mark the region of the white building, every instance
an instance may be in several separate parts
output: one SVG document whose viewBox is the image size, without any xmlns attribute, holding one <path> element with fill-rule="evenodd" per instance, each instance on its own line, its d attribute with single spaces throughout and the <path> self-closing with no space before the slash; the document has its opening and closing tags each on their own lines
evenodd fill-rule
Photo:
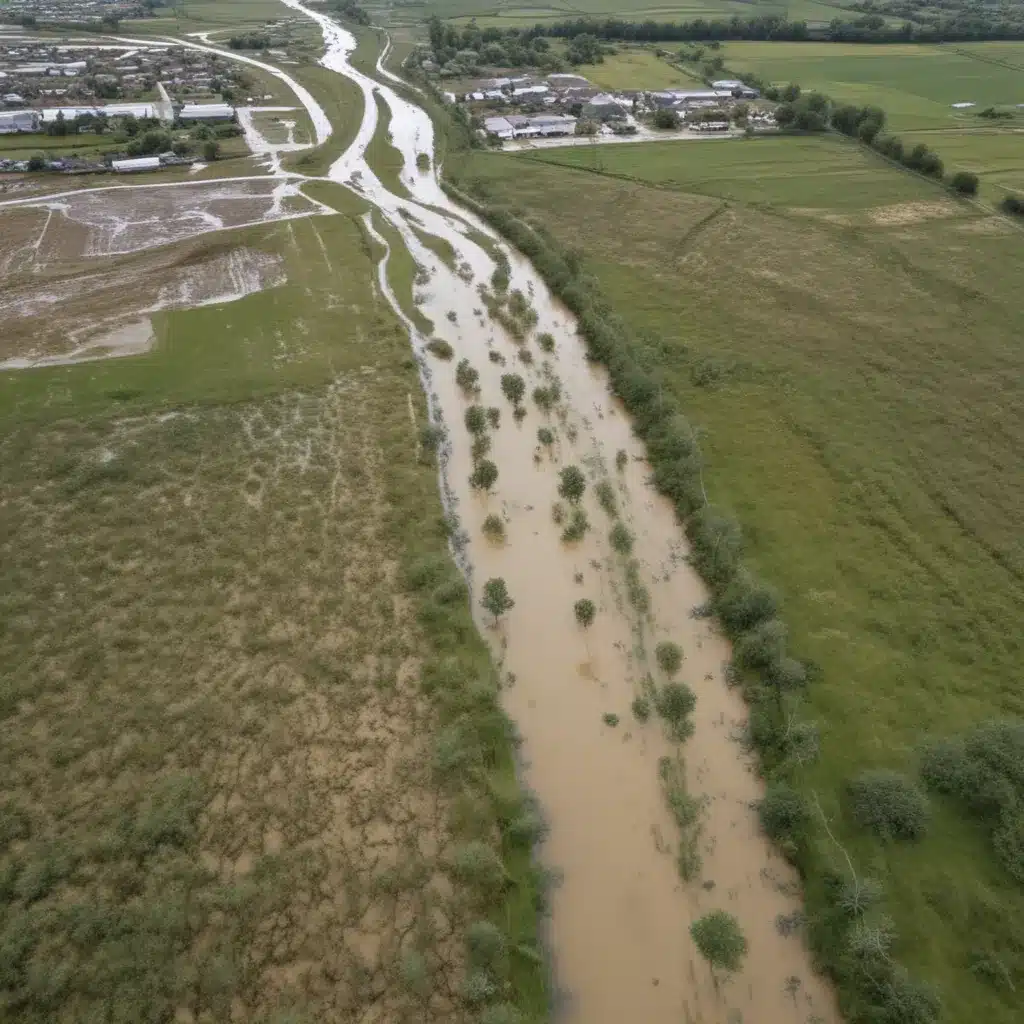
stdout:
<svg viewBox="0 0 1024 1024">
<path fill-rule="evenodd" d="M 153 156 L 112 161 L 111 165 L 113 170 L 118 173 L 129 173 L 155 170 L 159 169 L 161 165 L 159 157 Z"/>
<path fill-rule="evenodd" d="M 204 121 L 232 121 L 235 117 L 235 109 L 229 105 L 214 103 L 212 104 L 185 104 L 177 115 L 179 119 L 185 121 L 193 120 Z"/>
<path fill-rule="evenodd" d="M 40 118 L 38 113 L 34 111 L 0 112 L 0 134 L 11 134 L 21 132 L 36 132 L 40 130 Z"/>
<path fill-rule="evenodd" d="M 484 120 L 484 126 L 487 133 L 503 140 L 508 140 L 515 137 L 515 131 L 511 123 L 505 117 L 489 117 Z"/>
</svg>

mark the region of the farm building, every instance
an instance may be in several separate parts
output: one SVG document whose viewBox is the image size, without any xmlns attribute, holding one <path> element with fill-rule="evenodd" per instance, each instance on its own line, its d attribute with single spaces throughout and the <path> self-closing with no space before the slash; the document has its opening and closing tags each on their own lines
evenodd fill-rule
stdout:
<svg viewBox="0 0 1024 1024">
<path fill-rule="evenodd" d="M 38 132 L 40 128 L 40 119 L 39 114 L 33 111 L 19 111 L 21 112 L 0 113 L 0 134 L 9 134 L 23 132 Z"/>
<path fill-rule="evenodd" d="M 503 117 L 489 117 L 484 120 L 484 126 L 487 133 L 503 140 L 515 138 L 515 130 L 509 120 Z"/>
<path fill-rule="evenodd" d="M 213 104 L 185 104 L 178 113 L 178 118 L 183 121 L 228 122 L 235 120 L 235 109 L 228 104 L 211 103 Z"/>
<path fill-rule="evenodd" d="M 760 93 L 739 80 L 719 80 L 711 83 L 713 89 L 718 90 L 724 90 L 735 96 L 746 99 L 757 99 Z"/>
<path fill-rule="evenodd" d="M 161 163 L 159 157 L 156 156 L 117 160 L 113 160 L 111 164 L 113 170 L 118 173 L 130 173 L 154 170 L 160 169 Z"/>
</svg>

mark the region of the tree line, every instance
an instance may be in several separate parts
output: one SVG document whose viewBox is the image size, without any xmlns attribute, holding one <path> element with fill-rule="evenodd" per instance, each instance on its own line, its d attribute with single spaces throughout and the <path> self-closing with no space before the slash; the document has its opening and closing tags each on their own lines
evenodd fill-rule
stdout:
<svg viewBox="0 0 1024 1024">
<path fill-rule="evenodd" d="M 811 25 L 801 20 L 792 21 L 780 16 L 765 15 L 748 18 L 712 19 L 699 18 L 683 22 L 629 21 L 618 18 L 597 19 L 584 17 L 539 23 L 529 27 L 483 30 L 498 33 L 495 39 L 519 39 L 524 46 L 531 39 L 544 36 L 569 39 L 586 34 L 607 41 L 645 42 L 750 40 L 757 41 L 796 41 L 872 43 L 929 43 L 953 41 L 1024 40 L 1024 15 L 995 20 L 956 15 L 926 23 L 907 22 L 893 26 L 878 14 L 866 14 L 851 20 L 837 18 L 825 25 Z"/>
</svg>

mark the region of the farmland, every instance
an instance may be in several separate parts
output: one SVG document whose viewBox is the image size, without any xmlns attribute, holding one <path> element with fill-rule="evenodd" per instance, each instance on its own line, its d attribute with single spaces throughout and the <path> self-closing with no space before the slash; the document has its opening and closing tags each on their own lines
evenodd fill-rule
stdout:
<svg viewBox="0 0 1024 1024">
<path fill-rule="evenodd" d="M 820 90 L 842 102 L 877 105 L 886 110 L 894 130 L 949 127 L 979 124 L 975 114 L 951 109 L 953 103 L 974 102 L 977 110 L 992 105 L 1024 103 L 1024 43 L 978 43 L 967 46 L 876 45 L 735 42 L 723 47 L 726 64 L 732 70 L 755 73 L 770 82 L 796 82 L 806 89 Z"/>
<path fill-rule="evenodd" d="M 1019 1011 L 1011 988 L 972 966 L 982 957 L 1019 981 L 1024 893 L 994 858 L 985 835 L 951 806 L 935 802 L 930 833 L 916 843 L 882 842 L 857 827 L 840 795 L 851 776 L 873 767 L 916 773 L 918 744 L 986 718 L 1023 714 L 1019 621 L 1024 608 L 1024 549 L 1016 522 L 1024 497 L 1018 454 L 1024 442 L 1018 383 L 1021 378 L 1020 227 L 952 199 L 938 187 L 878 163 L 868 174 L 867 155 L 845 154 L 834 140 L 781 140 L 613 146 L 595 153 L 563 149 L 529 157 L 481 154 L 448 161 L 452 176 L 490 202 L 508 203 L 576 252 L 632 333 L 635 355 L 676 396 L 700 435 L 708 499 L 735 512 L 745 530 L 745 555 L 754 571 L 780 588 L 793 650 L 821 667 L 821 678 L 808 688 L 809 712 L 822 729 L 821 757 L 799 771 L 798 786 L 818 799 L 834 836 L 858 866 L 885 884 L 884 912 L 895 922 L 894 957 L 940 990 L 947 1020 L 1012 1024 Z M 824 906 L 823 873 L 844 870 L 838 849 L 823 833 L 811 851 L 808 904 L 812 916 Z"/>
</svg>

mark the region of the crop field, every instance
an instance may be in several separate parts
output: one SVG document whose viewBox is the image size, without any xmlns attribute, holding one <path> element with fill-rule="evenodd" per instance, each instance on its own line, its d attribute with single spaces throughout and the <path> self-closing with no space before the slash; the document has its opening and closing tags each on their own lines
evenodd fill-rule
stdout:
<svg viewBox="0 0 1024 1024">
<path fill-rule="evenodd" d="M 267 268 L 265 287 L 240 299 L 152 313 L 156 344 L 142 355 L 0 374 L 0 760 L 0 898 L 3 906 L 0 1016 L 33 1024 L 186 1020 L 462 1022 L 466 930 L 474 921 L 510 953 L 492 968 L 534 1011 L 545 1004 L 534 934 L 536 886 L 526 840 L 503 842 L 498 820 L 523 820 L 491 663 L 471 619 L 464 584 L 449 556 L 435 468 L 418 443 L 426 412 L 407 338 L 373 286 L 375 249 L 360 227 L 361 206 L 350 197 L 346 212 L 207 235 L 133 254 L 133 261 L 164 287 L 186 265 L 230 283 L 230 253 Z M 37 239 L 36 211 L 2 213 L 3 238 Z M 130 268 L 97 255 L 94 272 Z M 446 727 L 448 760 L 439 763 L 434 747 Z M 82 301 L 78 319 L 104 314 Z"/>
<path fill-rule="evenodd" d="M 569 147 L 533 151 L 531 159 L 604 173 L 679 191 L 704 194 L 746 203 L 817 209 L 829 213 L 864 211 L 895 203 L 916 201 L 923 195 L 920 180 L 908 174 L 889 173 L 876 155 L 841 138 L 794 138 L 771 136 L 746 140 L 722 139 L 597 147 Z"/>
<path fill-rule="evenodd" d="M 484 153 L 449 161 L 450 174 L 490 202 L 506 202 L 576 252 L 629 327 L 642 365 L 654 368 L 700 433 L 707 497 L 741 519 L 749 565 L 780 590 L 792 649 L 822 670 L 807 692 L 808 712 L 821 729 L 821 756 L 801 770 L 798 786 L 816 795 L 833 834 L 861 871 L 882 881 L 886 895 L 882 909 L 895 923 L 894 958 L 941 991 L 946 1021 L 1018 1022 L 1024 892 L 997 860 L 986 833 L 952 805 L 935 799 L 928 834 L 915 842 L 883 841 L 857 826 L 842 795 L 849 780 L 868 767 L 917 773 L 919 743 L 993 717 L 1024 714 L 1020 623 L 1024 610 L 1024 540 L 1018 526 L 1024 491 L 1018 456 L 1024 448 L 1024 411 L 1018 393 L 1024 370 L 1020 227 L 883 164 L 864 174 L 830 141 L 810 139 L 783 155 L 791 140 L 617 146 L 592 154 L 569 150 L 528 157 Z M 822 874 L 847 870 L 838 848 L 823 835 L 813 850 L 806 898 L 812 918 L 823 906 Z"/>
<path fill-rule="evenodd" d="M 838 15 L 836 6 L 811 0 L 798 0 L 790 4 L 768 0 L 755 0 L 749 3 L 738 0 L 692 0 L 675 3 L 652 3 L 646 0 L 629 3 L 613 0 L 580 0 L 570 3 L 565 0 L 555 0 L 549 5 L 532 5 L 521 0 L 509 0 L 482 4 L 479 0 L 440 0 L 436 3 L 406 5 L 393 11 L 404 19 L 423 18 L 434 12 L 443 18 L 463 20 L 475 18 L 480 25 L 516 26 L 552 20 L 572 19 L 590 15 L 597 17 L 615 16 L 636 20 L 681 21 L 704 18 L 750 17 L 759 14 L 772 14 L 804 19 L 813 22 L 828 22 Z"/>
<path fill-rule="evenodd" d="M 704 88 L 703 81 L 657 57 L 651 48 L 635 47 L 621 47 L 617 53 L 606 57 L 602 63 L 583 67 L 578 71 L 594 84 L 607 90 L 630 89 L 658 89 L 674 87 L 691 88 Z"/>
<path fill-rule="evenodd" d="M 976 43 L 971 47 L 738 42 L 726 44 L 723 51 L 727 67 L 737 71 L 754 73 L 771 82 L 798 82 L 803 88 L 823 91 L 837 100 L 861 104 L 876 104 L 888 112 L 892 127 L 897 130 L 979 125 L 977 114 L 952 109 L 952 103 L 975 102 L 975 111 L 991 105 L 1024 103 L 1024 43 Z"/>
</svg>

